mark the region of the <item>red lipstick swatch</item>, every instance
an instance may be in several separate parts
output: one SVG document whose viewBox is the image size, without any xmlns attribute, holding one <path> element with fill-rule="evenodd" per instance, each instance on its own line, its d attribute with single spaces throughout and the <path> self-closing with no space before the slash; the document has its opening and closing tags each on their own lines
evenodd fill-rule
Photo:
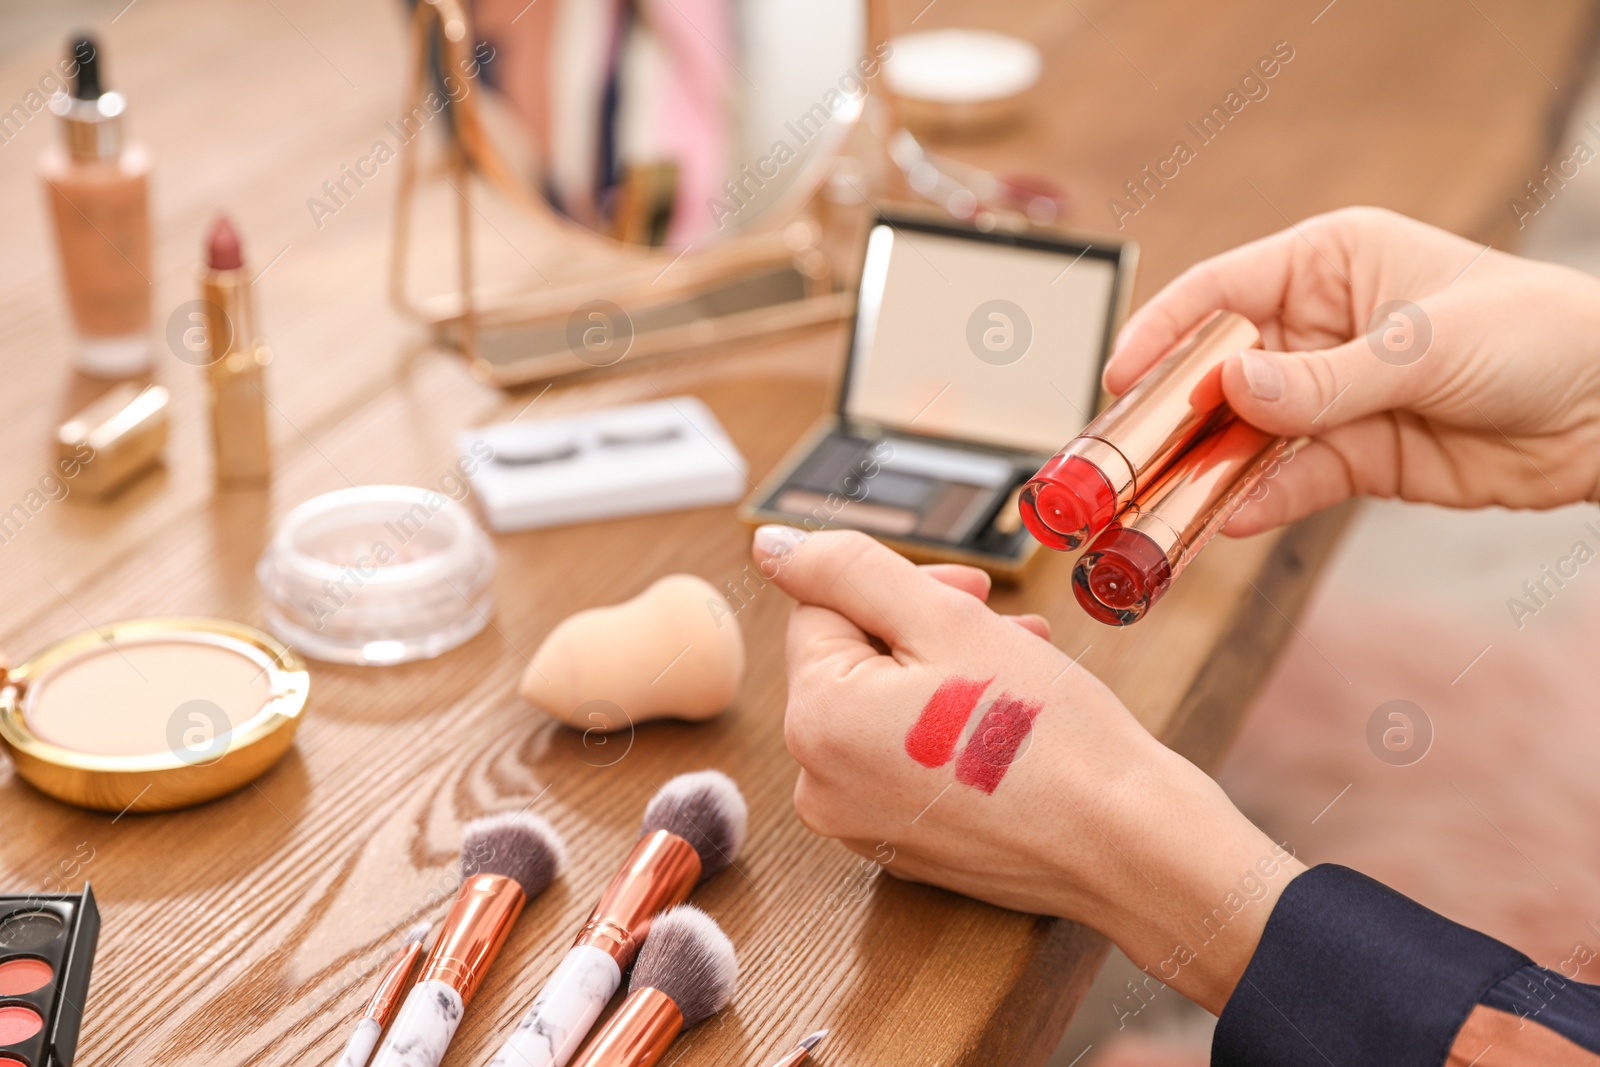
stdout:
<svg viewBox="0 0 1600 1067">
<path fill-rule="evenodd" d="M 1002 692 L 980 720 L 973 734 L 956 763 L 955 778 L 960 783 L 992 795 L 1016 759 L 1019 749 L 1030 733 L 1034 719 L 1042 708 L 1042 704 L 1025 701 Z"/>
<path fill-rule="evenodd" d="M 923 766 L 931 768 L 942 766 L 950 761 L 963 730 L 984 691 L 992 680 L 975 680 L 952 678 L 938 688 L 906 735 L 904 746 L 908 755 Z"/>
</svg>

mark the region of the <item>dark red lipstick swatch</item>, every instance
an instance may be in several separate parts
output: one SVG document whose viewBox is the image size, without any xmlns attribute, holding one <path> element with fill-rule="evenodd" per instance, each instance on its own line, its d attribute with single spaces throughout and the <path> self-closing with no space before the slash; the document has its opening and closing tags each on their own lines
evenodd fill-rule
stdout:
<svg viewBox="0 0 1600 1067">
<path fill-rule="evenodd" d="M 942 684 L 928 701 L 917 720 L 908 731 L 904 743 L 905 750 L 912 759 L 926 767 L 933 768 L 942 766 L 950 761 L 964 728 L 983 693 L 993 679 L 977 680 L 953 678 Z"/>
<path fill-rule="evenodd" d="M 1042 704 L 1026 701 L 1003 692 L 979 721 L 973 734 L 956 763 L 955 778 L 960 783 L 992 795 L 1016 759 L 1021 746 L 1031 732 L 1033 721 L 1042 708 Z"/>
</svg>

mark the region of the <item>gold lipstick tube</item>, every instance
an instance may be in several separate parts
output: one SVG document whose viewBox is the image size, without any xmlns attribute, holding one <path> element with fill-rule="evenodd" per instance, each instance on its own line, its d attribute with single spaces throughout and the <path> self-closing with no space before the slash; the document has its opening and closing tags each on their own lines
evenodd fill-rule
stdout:
<svg viewBox="0 0 1600 1067">
<path fill-rule="evenodd" d="M 662 911 L 686 900 L 700 877 L 702 868 L 698 854 L 689 842 L 665 830 L 655 830 L 641 837 L 603 894 L 575 941 L 575 946 L 592 946 L 608 953 L 625 972 L 648 933 L 651 920 Z"/>
<path fill-rule="evenodd" d="M 267 428 L 264 368 L 271 362 L 271 351 L 257 339 L 252 286 L 245 268 L 216 270 L 207 268 L 201 271 L 201 286 L 206 318 L 205 330 L 210 360 L 206 368 L 211 400 L 211 422 L 216 480 L 225 484 L 252 484 L 266 482 L 270 476 L 270 452 Z"/>
<path fill-rule="evenodd" d="M 1027 483 L 1018 501 L 1023 520 L 1039 542 L 1061 551 L 1076 549 L 1112 522 L 1116 515 L 1159 478 L 1164 468 L 1206 431 L 1209 421 L 1223 404 L 1220 369 L 1229 354 L 1260 345 L 1260 333 L 1250 321 L 1232 312 L 1217 311 L 1184 337 L 1144 377 L 1091 422 Z"/>
<path fill-rule="evenodd" d="M 418 984 L 435 979 L 457 990 L 464 1004 L 470 1001 L 504 942 L 526 901 L 526 895 L 515 880 L 499 874 L 480 874 L 466 881 L 461 887 L 451 908 L 439 928 L 440 933 L 418 977 Z"/>
<path fill-rule="evenodd" d="M 1253 494 L 1289 444 L 1284 438 L 1276 438 L 1235 417 L 1214 420 L 1206 435 L 1173 462 L 1154 484 L 1141 493 L 1093 542 L 1073 570 L 1073 588 L 1078 601 L 1093 618 L 1112 625 L 1125 625 L 1141 619 L 1200 550 Z"/>
<path fill-rule="evenodd" d="M 569 1067 L 650 1067 L 659 1062 L 682 1029 L 683 1017 L 676 1004 L 664 994 L 652 987 L 631 992 L 616 1013 L 581 1053 L 569 1063 Z"/>
</svg>

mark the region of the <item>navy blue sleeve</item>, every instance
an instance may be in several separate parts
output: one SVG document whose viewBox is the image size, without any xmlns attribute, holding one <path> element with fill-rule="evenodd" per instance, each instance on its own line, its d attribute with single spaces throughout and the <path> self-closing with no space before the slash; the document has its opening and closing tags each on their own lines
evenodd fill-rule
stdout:
<svg viewBox="0 0 1600 1067">
<path fill-rule="evenodd" d="M 1289 883 L 1270 915 L 1257 950 L 1218 1021 L 1212 1048 L 1212 1067 L 1340 1067 L 1381 1064 L 1385 1067 L 1438 1067 L 1445 1062 L 1457 1034 L 1476 1006 L 1505 979 L 1533 964 L 1527 957 L 1491 938 L 1446 919 L 1365 876 L 1334 864 L 1310 869 Z"/>
</svg>

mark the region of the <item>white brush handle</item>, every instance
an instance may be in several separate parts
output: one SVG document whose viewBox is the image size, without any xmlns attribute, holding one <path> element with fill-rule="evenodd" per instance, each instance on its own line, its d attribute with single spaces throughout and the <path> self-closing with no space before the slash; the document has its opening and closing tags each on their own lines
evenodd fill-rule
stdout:
<svg viewBox="0 0 1600 1067">
<path fill-rule="evenodd" d="M 601 1012 L 620 986 L 622 974 L 615 960 L 600 948 L 581 945 L 570 950 L 548 980 L 516 1029 L 490 1062 L 489 1067 L 564 1067 L 576 1052 Z"/>
<path fill-rule="evenodd" d="M 366 1067 L 382 1034 L 382 1026 L 376 1019 L 363 1018 L 358 1024 L 339 1061 L 338 1067 Z"/>
<path fill-rule="evenodd" d="M 438 1067 L 462 1018 L 464 1003 L 459 993 L 448 984 L 435 980 L 426 980 L 413 987 L 373 1061 L 372 1067 Z"/>
</svg>

